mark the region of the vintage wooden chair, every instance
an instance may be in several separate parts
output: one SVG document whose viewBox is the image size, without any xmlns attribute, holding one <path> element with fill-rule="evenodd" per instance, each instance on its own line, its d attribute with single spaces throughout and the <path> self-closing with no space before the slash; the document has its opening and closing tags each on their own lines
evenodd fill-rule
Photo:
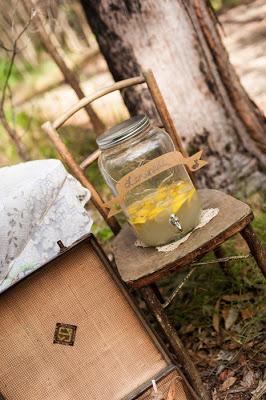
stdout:
<svg viewBox="0 0 266 400">
<path fill-rule="evenodd" d="M 176 392 L 176 397 L 180 400 L 197 400 L 198 397 L 171 359 L 166 346 L 158 339 L 139 313 L 132 298 L 115 273 L 108 259 L 94 237 L 89 234 L 67 249 L 59 242 L 62 250 L 58 247 L 58 256 L 47 264 L 0 295 L 0 333 L 1 341 L 0 364 L 0 400 L 64 400 L 68 399 L 89 400 L 152 400 L 152 380 L 156 381 L 158 390 L 166 397 L 171 385 Z"/>
<path fill-rule="evenodd" d="M 146 83 L 164 127 L 171 137 L 176 147 L 183 155 L 187 156 L 172 121 L 161 93 L 152 72 L 148 71 L 139 76 L 118 82 L 109 87 L 81 100 L 69 110 L 53 122 L 46 122 L 42 127 L 51 140 L 64 162 L 80 182 L 92 192 L 92 201 L 116 236 L 113 243 L 113 248 L 117 269 L 123 281 L 132 287 L 141 289 L 142 294 L 161 326 L 167 334 L 180 361 L 190 376 L 193 369 L 193 364 L 188 365 L 186 352 L 175 331 L 172 327 L 164 311 L 164 307 L 169 305 L 169 300 L 162 299 L 156 285 L 158 280 L 170 273 L 197 261 L 210 251 L 218 249 L 220 245 L 233 235 L 239 232 L 247 243 L 251 252 L 263 274 L 266 275 L 266 253 L 250 224 L 253 218 L 252 210 L 248 205 L 220 191 L 207 189 L 199 190 L 203 208 L 219 208 L 219 214 L 203 228 L 194 232 L 187 241 L 175 250 L 167 253 L 160 253 L 156 249 L 135 247 L 135 235 L 127 224 L 121 230 L 115 218 L 107 219 L 107 211 L 103 206 L 103 200 L 86 177 L 84 172 L 98 157 L 101 151 L 97 150 L 86 158 L 79 166 L 75 160 L 70 151 L 62 141 L 57 131 L 70 117 L 86 105 L 99 98 L 116 90 L 120 90 L 135 85 Z M 206 393 L 202 394 L 199 389 L 198 394 L 207 399 Z"/>
</svg>

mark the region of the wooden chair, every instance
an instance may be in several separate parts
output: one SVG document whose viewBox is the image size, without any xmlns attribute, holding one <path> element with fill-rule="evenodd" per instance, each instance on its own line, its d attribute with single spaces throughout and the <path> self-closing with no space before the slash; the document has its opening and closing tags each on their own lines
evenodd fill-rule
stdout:
<svg viewBox="0 0 266 400">
<path fill-rule="evenodd" d="M 1 334 L 0 371 L 0 400 L 64 400 L 68 399 L 87 400 L 152 400 L 152 379 L 156 381 L 158 389 L 166 398 L 172 384 L 179 400 L 198 400 L 197 396 L 172 360 L 164 343 L 158 338 L 147 324 L 136 307 L 134 301 L 113 270 L 108 259 L 94 237 L 91 233 L 67 249 L 61 245 L 57 257 L 0 295 L 0 330 Z"/>
<path fill-rule="evenodd" d="M 126 224 L 121 230 L 115 218 L 107 219 L 107 212 L 103 205 L 103 201 L 86 177 L 84 171 L 98 158 L 100 151 L 96 151 L 90 155 L 78 166 L 71 153 L 59 137 L 57 130 L 74 114 L 86 105 L 99 98 L 116 90 L 120 90 L 135 85 L 146 83 L 164 127 L 171 137 L 176 147 L 183 155 L 187 156 L 180 139 L 175 129 L 163 98 L 152 72 L 148 70 L 140 76 L 117 82 L 109 87 L 81 100 L 72 108 L 53 122 L 46 122 L 43 127 L 63 160 L 81 183 L 92 192 L 92 201 L 116 236 L 113 243 L 114 256 L 118 271 L 123 281 L 133 287 L 141 289 L 142 294 L 157 320 L 167 334 L 172 345 L 176 352 L 177 356 L 192 380 L 197 380 L 197 374 L 193 365 L 188 359 L 185 349 L 165 314 L 163 300 L 156 286 L 156 282 L 171 272 L 197 261 L 208 252 L 216 249 L 230 237 L 239 232 L 246 241 L 255 259 L 263 274 L 266 275 L 266 253 L 250 224 L 253 218 L 253 213 L 248 205 L 220 191 L 207 189 L 199 190 L 203 208 L 219 208 L 219 214 L 203 228 L 194 232 L 187 241 L 175 250 L 167 253 L 161 253 L 151 248 L 142 248 L 134 246 L 135 236 L 130 227 Z M 209 398 L 201 384 L 197 382 L 198 393 L 203 399 Z"/>
</svg>

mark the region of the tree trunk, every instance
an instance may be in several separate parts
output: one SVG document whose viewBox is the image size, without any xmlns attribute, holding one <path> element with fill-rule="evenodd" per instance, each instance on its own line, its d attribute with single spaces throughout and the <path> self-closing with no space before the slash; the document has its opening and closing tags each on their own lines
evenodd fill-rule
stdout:
<svg viewBox="0 0 266 400">
<path fill-rule="evenodd" d="M 190 154 L 200 148 L 204 148 L 209 165 L 197 175 L 199 185 L 223 189 L 229 192 L 245 189 L 249 193 L 265 184 L 265 175 L 266 159 L 265 152 L 266 146 L 265 119 L 254 103 L 249 99 L 228 59 L 228 55 L 221 41 L 215 17 L 205 0 L 167 0 L 163 1 L 147 0 L 81 0 L 92 29 L 115 80 L 119 80 L 140 74 L 141 70 L 151 68 L 155 75 L 177 129 Z M 130 112 L 134 114 L 145 110 L 154 115 L 151 106 L 151 101 L 146 91 L 138 92 L 132 88 L 124 98 Z"/>
</svg>

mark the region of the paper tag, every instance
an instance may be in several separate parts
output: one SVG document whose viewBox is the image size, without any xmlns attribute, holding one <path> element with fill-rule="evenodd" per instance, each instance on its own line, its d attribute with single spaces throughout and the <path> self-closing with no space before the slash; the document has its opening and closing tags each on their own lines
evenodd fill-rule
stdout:
<svg viewBox="0 0 266 400">
<path fill-rule="evenodd" d="M 208 162 L 200 159 L 203 151 L 203 149 L 195 154 L 190 157 L 184 157 L 180 152 L 176 151 L 170 152 L 149 161 L 144 165 L 137 168 L 124 176 L 117 182 L 116 187 L 118 195 L 109 201 L 104 204 L 104 207 L 110 209 L 108 216 L 108 218 L 120 212 L 120 209 L 117 209 L 117 205 L 121 206 L 124 201 L 125 195 L 137 186 L 155 176 L 166 170 L 174 167 L 178 165 L 186 165 L 190 171 L 195 171 L 201 168 L 207 164 Z"/>
</svg>

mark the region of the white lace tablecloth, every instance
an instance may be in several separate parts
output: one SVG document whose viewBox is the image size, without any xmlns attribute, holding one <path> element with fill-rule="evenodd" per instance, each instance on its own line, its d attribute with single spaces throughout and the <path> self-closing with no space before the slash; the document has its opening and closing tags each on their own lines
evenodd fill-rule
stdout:
<svg viewBox="0 0 266 400">
<path fill-rule="evenodd" d="M 64 245 L 68 246 L 85 234 L 90 232 L 92 220 L 84 208 L 90 197 L 90 192 L 86 189 L 74 178 L 69 174 L 59 160 L 39 160 L 19 164 L 14 166 L 0 168 L 0 293 L 10 286 L 47 262 L 59 253 L 58 240 L 62 241 Z"/>
</svg>

